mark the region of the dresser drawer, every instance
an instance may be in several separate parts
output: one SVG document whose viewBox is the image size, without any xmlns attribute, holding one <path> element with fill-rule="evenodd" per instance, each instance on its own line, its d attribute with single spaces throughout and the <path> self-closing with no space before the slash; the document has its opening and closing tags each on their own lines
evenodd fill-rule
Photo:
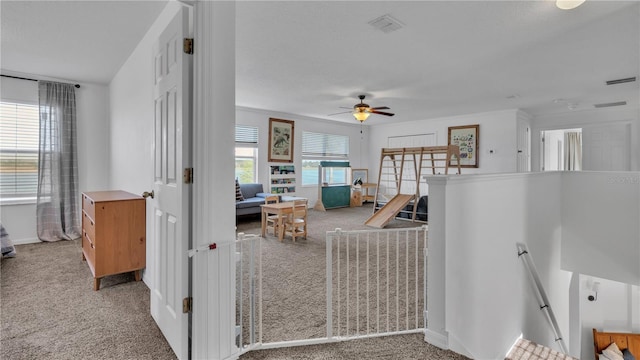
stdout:
<svg viewBox="0 0 640 360">
<path fill-rule="evenodd" d="M 85 194 L 83 194 L 83 209 L 87 214 L 90 218 L 95 219 L 95 201 L 89 197 Z"/>
<path fill-rule="evenodd" d="M 95 221 L 88 215 L 86 211 L 83 211 L 82 226 L 83 231 L 87 233 L 92 240 L 93 242 L 96 238 L 95 225 Z"/>
<path fill-rule="evenodd" d="M 95 247 L 93 243 L 91 238 L 88 235 L 86 231 L 83 231 L 82 244 L 83 253 L 85 254 L 86 259 L 89 263 L 92 271 L 95 272 L 94 270 L 95 258 Z"/>
</svg>

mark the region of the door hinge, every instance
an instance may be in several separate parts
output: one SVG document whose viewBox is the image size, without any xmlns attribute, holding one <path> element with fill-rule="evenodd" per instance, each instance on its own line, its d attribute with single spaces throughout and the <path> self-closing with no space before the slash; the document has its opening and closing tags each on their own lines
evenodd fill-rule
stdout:
<svg viewBox="0 0 640 360">
<path fill-rule="evenodd" d="M 183 174 L 183 181 L 185 184 L 189 184 L 193 183 L 193 168 L 185 168 Z"/>
<path fill-rule="evenodd" d="M 187 313 L 192 312 L 192 305 L 193 301 L 192 297 L 185 297 L 187 298 L 183 298 L 183 313 Z"/>
<path fill-rule="evenodd" d="M 183 43 L 183 49 L 184 53 L 189 54 L 193 54 L 193 38 L 184 38 Z"/>
</svg>

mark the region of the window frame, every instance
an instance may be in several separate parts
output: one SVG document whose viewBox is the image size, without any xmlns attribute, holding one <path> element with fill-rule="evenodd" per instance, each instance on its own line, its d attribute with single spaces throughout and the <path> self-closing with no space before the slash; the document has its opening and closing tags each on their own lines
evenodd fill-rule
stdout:
<svg viewBox="0 0 640 360">
<path fill-rule="evenodd" d="M 4 98 L 0 100 L 0 105 L 5 111 L 6 107 L 14 107 L 15 115 L 5 124 L 0 118 L 0 128 L 6 131 L 5 127 L 9 128 L 14 127 L 15 133 L 6 137 L 14 137 L 16 144 L 12 147 L 2 148 L 2 140 L 0 140 L 0 156 L 15 156 L 16 158 L 21 154 L 32 154 L 27 157 L 32 163 L 35 157 L 35 183 L 31 180 L 29 186 L 33 188 L 33 192 L 17 192 L 20 183 L 17 179 L 18 167 L 16 163 L 9 174 L 13 173 L 15 178 L 12 184 L 14 190 L 12 193 L 0 192 L 0 205 L 9 205 L 34 204 L 37 199 L 38 175 L 39 142 L 40 118 L 40 112 L 39 105 L 31 101 L 23 101 Z M 32 123 L 20 126 L 18 123 L 21 114 L 31 121 Z M 19 146 L 18 143 L 21 139 L 24 143 L 28 143 L 29 146 Z M 34 173 L 33 169 L 30 169 L 29 173 Z M 26 117 L 27 113 L 32 116 Z M 22 139 L 17 138 L 20 134 Z M 0 137 L 5 137 L 0 133 Z"/>
<path fill-rule="evenodd" d="M 300 183 L 302 187 L 318 187 L 318 173 L 315 177 L 315 183 L 305 183 L 304 171 L 306 162 L 334 161 L 339 162 L 349 162 L 350 144 L 350 137 L 346 135 L 323 133 L 311 131 L 303 131 L 302 142 L 301 177 Z M 310 137 L 315 135 L 319 135 L 323 137 L 322 150 L 315 148 L 314 150 L 312 145 L 306 143 Z M 336 147 L 331 147 L 331 141 L 336 141 L 340 140 L 339 147 L 343 150 L 342 152 L 336 151 Z"/>
<path fill-rule="evenodd" d="M 259 157 L 258 140 L 258 127 L 239 124 L 235 124 L 235 161 L 244 159 L 253 161 L 253 183 L 257 183 L 259 179 L 258 166 Z M 238 155 L 238 149 L 253 149 L 253 156 L 248 156 Z M 234 177 L 236 168 L 234 165 Z"/>
</svg>

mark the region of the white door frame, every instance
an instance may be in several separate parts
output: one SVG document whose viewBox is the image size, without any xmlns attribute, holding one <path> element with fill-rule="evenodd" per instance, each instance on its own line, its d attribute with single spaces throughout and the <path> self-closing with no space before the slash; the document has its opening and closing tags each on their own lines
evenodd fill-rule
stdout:
<svg viewBox="0 0 640 360">
<path fill-rule="evenodd" d="M 193 201 L 192 209 L 194 250 L 192 260 L 193 305 L 192 322 L 192 359 L 224 359 L 236 356 L 239 352 L 235 344 L 235 246 L 214 246 L 235 242 L 235 204 L 234 177 L 235 159 L 234 155 L 235 139 L 235 1 L 197 1 L 194 6 L 194 168 Z"/>
</svg>

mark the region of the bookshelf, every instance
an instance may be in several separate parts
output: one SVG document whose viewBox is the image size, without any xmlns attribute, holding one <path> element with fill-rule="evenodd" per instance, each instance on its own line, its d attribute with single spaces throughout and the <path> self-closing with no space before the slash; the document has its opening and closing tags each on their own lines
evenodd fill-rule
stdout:
<svg viewBox="0 0 640 360">
<path fill-rule="evenodd" d="M 282 194 L 295 195 L 295 190 L 296 184 L 295 167 L 294 165 L 270 165 L 269 192 L 273 194 Z"/>
</svg>

